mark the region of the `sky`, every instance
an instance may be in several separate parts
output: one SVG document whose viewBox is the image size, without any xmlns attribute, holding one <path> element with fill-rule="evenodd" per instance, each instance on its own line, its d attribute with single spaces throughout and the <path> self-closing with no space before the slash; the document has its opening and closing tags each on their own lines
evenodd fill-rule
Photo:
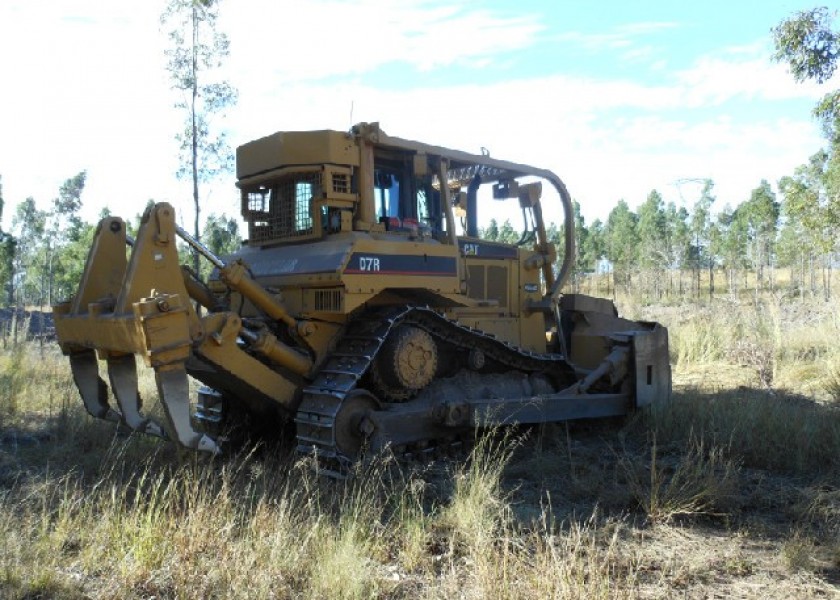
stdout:
<svg viewBox="0 0 840 600">
<path fill-rule="evenodd" d="M 837 77 L 823 85 L 794 83 L 784 66 L 772 62 L 772 27 L 796 11 L 811 8 L 812 3 L 789 0 L 632 1 L 510 0 L 226 0 L 221 4 L 219 26 L 230 38 L 230 55 L 218 75 L 239 89 L 238 103 L 216 122 L 234 146 L 280 130 L 347 129 L 357 121 L 378 121 L 387 134 L 477 153 L 486 147 L 494 157 L 551 169 L 563 179 L 587 221 L 603 219 L 621 198 L 635 210 L 654 188 L 669 202 L 690 207 L 698 197 L 701 179 L 712 178 L 718 207 L 739 205 L 764 178 L 774 186 L 824 144 L 810 109 L 823 94 L 840 86 Z M 30 196 L 47 209 L 64 179 L 87 170 L 83 217 L 93 222 L 103 207 L 127 219 L 142 211 L 148 199 L 172 202 L 185 223 L 193 219 L 190 183 L 177 180 L 177 134 L 184 116 L 173 105 L 181 98 L 170 88 L 163 55 L 168 42 L 159 22 L 164 1 L 84 0 L 3 0 L 0 7 L 0 170 L 6 207 L 2 225 L 9 230 L 14 206 Z M 238 215 L 239 201 L 233 173 L 205 188 L 204 213 Z M 547 220 L 560 221 L 559 207 L 546 205 Z"/>
</svg>

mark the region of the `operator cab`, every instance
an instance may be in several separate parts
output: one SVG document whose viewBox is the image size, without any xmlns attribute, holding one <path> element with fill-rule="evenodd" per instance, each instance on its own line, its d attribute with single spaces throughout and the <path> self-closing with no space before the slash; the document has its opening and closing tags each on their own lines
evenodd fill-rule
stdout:
<svg viewBox="0 0 840 600">
<path fill-rule="evenodd" d="M 518 245 L 537 255 L 525 267 L 542 271 L 546 288 L 557 294 L 561 280 L 568 276 L 574 254 L 574 236 L 571 199 L 562 182 L 550 171 L 480 155 L 471 154 L 385 135 L 374 122 L 355 125 L 350 132 L 331 131 L 281 132 L 245 144 L 237 149 L 237 186 L 241 189 L 242 214 L 248 225 L 249 246 L 270 246 L 317 241 L 329 236 L 357 231 L 423 241 L 434 241 L 457 247 L 461 257 L 519 256 L 510 246 L 478 239 L 478 188 L 491 187 L 493 199 L 517 199 L 525 219 L 527 233 Z M 557 255 L 547 239 L 541 207 L 543 181 L 558 191 L 564 214 L 564 252 L 559 274 L 552 271 Z M 456 217 L 462 218 L 460 229 Z"/>
</svg>

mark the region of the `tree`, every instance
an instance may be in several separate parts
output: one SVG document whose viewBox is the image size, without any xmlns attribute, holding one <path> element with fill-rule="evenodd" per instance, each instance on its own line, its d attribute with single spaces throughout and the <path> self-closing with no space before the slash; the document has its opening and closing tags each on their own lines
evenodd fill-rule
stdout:
<svg viewBox="0 0 840 600">
<path fill-rule="evenodd" d="M 23 305 L 34 303 L 43 304 L 44 294 L 42 272 L 43 260 L 40 256 L 46 228 L 47 213 L 37 208 L 33 198 L 29 197 L 18 205 L 11 225 L 16 232 L 16 248 L 13 266 L 13 277 L 15 281 L 17 302 Z"/>
<path fill-rule="evenodd" d="M 650 280 L 650 285 L 653 297 L 658 299 L 662 293 L 662 282 L 664 271 L 667 265 L 666 226 L 667 222 L 662 197 L 657 190 L 652 190 L 643 204 L 639 207 L 637 232 L 639 240 L 639 265 Z"/>
<path fill-rule="evenodd" d="M 575 291 L 579 290 L 580 281 L 585 274 L 594 270 L 594 263 L 597 258 L 590 254 L 590 246 L 588 241 L 589 233 L 585 223 L 585 219 L 582 214 L 580 204 L 575 200 L 573 200 L 573 215 L 576 255 L 574 265 L 574 281 Z"/>
<path fill-rule="evenodd" d="M 630 210 L 626 202 L 622 198 L 609 214 L 605 229 L 605 234 L 607 257 L 613 264 L 613 278 L 617 285 L 620 281 L 625 288 L 630 287 L 632 271 L 636 263 L 638 246 L 636 227 L 638 219 L 637 215 Z"/>
<path fill-rule="evenodd" d="M 665 210 L 667 266 L 671 275 L 670 286 L 673 291 L 673 273 L 677 271 L 679 282 L 678 292 L 681 296 L 683 292 L 683 266 L 689 263 L 691 235 L 688 226 L 689 214 L 685 207 L 677 208 L 674 202 L 669 202 Z"/>
<path fill-rule="evenodd" d="M 44 240 L 45 250 L 43 274 L 45 281 L 47 303 L 51 305 L 56 299 L 69 297 L 80 280 L 84 266 L 86 251 L 81 245 L 84 237 L 92 240 L 92 226 L 83 222 L 79 215 L 82 205 L 82 196 L 87 178 L 87 171 L 82 171 L 67 180 L 60 187 L 58 197 L 53 200 L 53 211 L 47 215 L 47 235 Z"/>
<path fill-rule="evenodd" d="M 840 30 L 833 30 L 833 22 L 836 12 L 829 12 L 828 7 L 820 7 L 809 10 L 799 11 L 773 29 L 775 47 L 774 60 L 787 63 L 795 80 L 801 82 L 811 79 L 821 84 L 829 80 L 836 71 L 840 57 Z M 837 126 L 840 121 L 840 90 L 825 95 L 814 109 L 814 113 L 821 121 L 829 139 L 835 141 L 840 131 Z"/>
<path fill-rule="evenodd" d="M 586 257 L 592 270 L 596 276 L 596 285 L 600 274 L 599 269 L 600 263 L 606 256 L 606 241 L 603 221 L 599 219 L 595 219 L 589 227 L 586 239 L 583 243 L 584 251 Z M 609 276 L 606 279 L 609 284 Z"/>
<path fill-rule="evenodd" d="M 787 63 L 796 82 L 813 80 L 822 85 L 835 74 L 840 60 L 840 28 L 835 28 L 836 11 L 831 13 L 825 6 L 798 12 L 773 29 L 776 51 L 773 58 Z M 831 268 L 832 260 L 831 256 L 840 241 L 840 157 L 840 90 L 833 90 L 824 95 L 813 110 L 814 116 L 820 121 L 829 144 L 829 150 L 825 152 L 818 194 L 820 210 L 810 210 L 811 215 L 818 215 L 821 227 L 827 228 L 831 233 L 825 245 L 829 247 L 827 259 L 828 270 L 824 272 L 824 289 L 830 289 Z M 797 208 L 796 203 L 807 200 L 804 188 L 797 189 L 796 174 L 793 179 L 785 182 L 787 193 L 792 194 L 790 208 L 798 215 L 803 206 Z M 810 227 L 809 231 L 816 234 L 817 228 Z"/>
<path fill-rule="evenodd" d="M 514 244 L 520 239 L 520 235 L 513 227 L 509 219 L 506 219 L 498 231 L 497 241 L 509 244 Z"/>
<path fill-rule="evenodd" d="M 86 171 L 81 171 L 76 175 L 66 180 L 59 189 L 59 196 L 53 201 L 54 213 L 62 221 L 62 225 L 59 229 L 58 233 L 62 238 L 71 240 L 79 236 L 83 223 L 78 214 L 82 206 L 81 196 L 85 187 L 87 176 Z"/>
<path fill-rule="evenodd" d="M 727 204 L 718 215 L 718 228 L 720 232 L 720 257 L 728 277 L 728 287 L 731 295 L 736 296 L 738 287 L 737 280 L 738 272 L 745 267 L 745 260 L 748 242 L 747 221 L 745 217 L 745 211 L 740 208 L 733 210 Z"/>
<path fill-rule="evenodd" d="M 796 169 L 793 176 L 783 177 L 778 184 L 783 197 L 782 208 L 786 220 L 785 225 L 786 240 L 792 243 L 787 247 L 789 259 L 798 258 L 803 281 L 805 261 L 808 261 L 812 294 L 815 287 L 814 264 L 817 258 L 822 258 L 824 296 L 827 301 L 830 297 L 830 287 L 832 260 L 832 255 L 837 243 L 837 227 L 836 216 L 832 214 L 834 208 L 829 201 L 830 195 L 827 191 L 827 177 L 830 172 L 829 155 L 824 151 L 820 151 L 811 157 L 808 164 L 802 165 Z M 794 236 L 800 241 L 795 246 L 792 239 Z"/>
<path fill-rule="evenodd" d="M 202 235 L 206 246 L 217 256 L 223 257 L 231 254 L 239 248 L 241 244 L 241 238 L 239 235 L 239 225 L 235 218 L 230 218 L 225 215 L 217 216 L 211 213 L 206 220 Z"/>
<path fill-rule="evenodd" d="M 499 238 L 499 229 L 498 224 L 495 218 L 491 218 L 489 222 L 488 227 L 480 232 L 480 237 L 489 241 L 497 241 Z"/>
<path fill-rule="evenodd" d="M 16 244 L 13 236 L 9 233 L 3 232 L 1 224 L 4 206 L 4 202 L 2 188 L 2 179 L 0 176 L 0 289 L 4 290 L 5 294 L 5 302 L 10 306 L 13 302 L 13 277 L 14 269 L 13 264 Z"/>
<path fill-rule="evenodd" d="M 162 25 L 169 28 L 168 35 L 172 46 L 166 52 L 167 68 L 173 88 L 184 95 L 175 105 L 185 112 L 185 127 L 176 137 L 180 150 L 180 167 L 177 174 L 181 178 L 190 177 L 192 182 L 194 210 L 194 236 L 200 240 L 200 185 L 231 169 L 233 156 L 223 132 L 213 132 L 211 126 L 212 117 L 237 102 L 237 91 L 227 81 L 212 81 L 213 70 L 219 68 L 229 53 L 228 37 L 217 29 L 219 0 L 170 0 L 161 17 Z M 199 255 L 193 252 L 194 270 L 199 271 Z"/>
<path fill-rule="evenodd" d="M 762 287 L 764 280 L 765 268 L 771 268 L 773 264 L 774 246 L 780 209 L 779 204 L 767 181 L 762 179 L 759 186 L 752 191 L 750 199 L 738 209 L 742 211 L 748 227 L 748 238 L 750 242 L 750 255 L 756 274 L 756 287 Z M 772 285 L 772 277 L 769 283 Z"/>
<path fill-rule="evenodd" d="M 799 82 L 815 78 L 820 84 L 831 78 L 835 71 L 840 53 L 840 32 L 835 32 L 832 28 L 833 16 L 826 7 L 818 7 L 810 10 L 800 11 L 773 29 L 776 50 L 774 60 L 788 62 L 794 78 Z"/>
<path fill-rule="evenodd" d="M 695 272 L 695 295 L 700 296 L 700 274 L 702 269 L 708 268 L 710 279 L 710 299 L 713 295 L 714 291 L 713 277 L 715 258 L 714 254 L 711 209 L 716 198 L 711 194 L 714 184 L 712 180 L 706 178 L 700 196 L 694 205 L 690 220 L 690 227 L 693 243 L 690 260 L 692 267 Z"/>
<path fill-rule="evenodd" d="M 600 219 L 595 219 L 588 229 L 588 234 L 582 245 L 590 267 L 594 270 L 597 262 L 605 256 L 606 252 L 606 245 L 604 229 L 604 225 Z"/>
</svg>

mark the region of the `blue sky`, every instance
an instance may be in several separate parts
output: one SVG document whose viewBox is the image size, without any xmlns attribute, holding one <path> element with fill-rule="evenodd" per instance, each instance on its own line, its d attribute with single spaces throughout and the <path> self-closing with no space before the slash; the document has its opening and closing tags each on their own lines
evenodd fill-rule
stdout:
<svg viewBox="0 0 840 600">
<path fill-rule="evenodd" d="M 699 193 L 698 179 L 713 178 L 719 206 L 743 202 L 764 177 L 774 184 L 823 145 L 809 110 L 822 94 L 839 86 L 836 79 L 822 87 L 795 84 L 782 65 L 772 64 L 771 28 L 794 11 L 813 7 L 811 3 L 784 1 L 633 2 L 372 0 L 350 1 L 229 0 L 223 3 L 220 25 L 230 35 L 231 55 L 222 74 L 240 89 L 240 100 L 222 123 L 234 145 L 283 129 L 347 129 L 355 120 L 379 121 L 387 133 L 474 152 L 484 145 L 496 157 L 551 168 L 564 179 L 587 219 L 604 218 L 620 198 L 636 208 L 655 187 L 667 200 L 690 205 Z M 45 208 L 64 179 L 87 168 L 86 217 L 92 220 L 103 206 L 130 217 L 151 198 L 173 202 L 185 220 L 191 219 L 189 186 L 173 177 L 177 166 L 174 136 L 180 121 L 166 78 L 159 18 L 164 3 L 85 0 L 3 0 L 0 9 L 0 165 L 7 208 L 4 223 L 8 228 L 12 206 L 31 195 Z M 237 214 L 238 200 L 231 175 L 207 189 L 206 212 Z M 548 219 L 561 219 L 550 205 Z M 518 211 L 509 211 L 515 226 Z"/>
</svg>

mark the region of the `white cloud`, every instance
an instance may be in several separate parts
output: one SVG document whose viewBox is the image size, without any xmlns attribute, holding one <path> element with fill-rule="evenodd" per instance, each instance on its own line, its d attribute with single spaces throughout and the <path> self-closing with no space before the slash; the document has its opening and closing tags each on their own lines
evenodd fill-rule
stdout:
<svg viewBox="0 0 840 600">
<path fill-rule="evenodd" d="M 337 0 L 313 0 L 297 4 L 292 12 L 287 3 L 256 0 L 241 0 L 234 5 L 228 5 L 222 14 L 222 26 L 236 42 L 236 54 L 230 64 L 230 73 L 240 73 L 251 82 L 295 82 L 366 73 L 387 64 L 402 63 L 427 71 L 467 61 L 480 61 L 507 51 L 528 46 L 543 28 L 537 15 L 503 16 L 459 2 L 445 4 L 426 0 L 363 0 L 359 2 L 344 2 Z"/>
<path fill-rule="evenodd" d="M 178 121 L 170 109 L 172 102 L 163 70 L 162 41 L 158 33 L 157 6 L 108 3 L 90 1 L 74 3 L 72 14 L 96 16 L 73 18 L 62 2 L 14 4 L 0 6 L 0 76 L 4 89 L 0 111 L 0 166 L 7 208 L 6 222 L 13 206 L 31 194 L 43 205 L 56 195 L 61 181 L 84 169 L 88 170 L 87 198 L 95 199 L 96 211 L 105 203 L 116 204 L 148 198 L 174 170 L 173 161 L 162 148 L 171 147 L 172 131 Z"/>
<path fill-rule="evenodd" d="M 245 139 L 276 130 L 318 128 L 348 129 L 350 102 L 354 104 L 354 120 L 379 120 L 386 133 L 475 152 L 486 146 L 494 156 L 553 169 L 566 181 L 573 196 L 580 200 L 587 218 L 604 217 L 617 200 L 623 198 L 635 207 L 653 187 L 670 200 L 679 201 L 679 191 L 673 184 L 681 178 L 713 178 L 721 201 L 737 204 L 764 178 L 771 181 L 788 173 L 821 145 L 816 125 L 804 113 L 799 120 L 774 117 L 757 118 L 747 112 L 737 118 L 728 111 L 697 111 L 685 106 L 686 98 L 703 98 L 706 84 L 686 77 L 669 86 L 646 86 L 631 82 L 598 81 L 556 76 L 490 84 L 385 91 L 360 84 L 329 86 L 301 84 L 279 89 L 275 96 L 260 98 L 239 115 L 237 130 L 248 133 Z M 269 124 L 263 119 L 243 119 L 247 114 L 274 114 Z M 732 88 L 726 92 L 730 99 L 747 92 Z M 549 210 L 549 218 L 559 221 L 560 215 Z M 788 89 L 785 93 L 795 98 L 800 91 Z M 744 62 L 741 67 L 747 72 L 754 66 Z M 271 106 L 282 106 L 284 110 L 271 112 Z"/>
<path fill-rule="evenodd" d="M 818 98 L 824 93 L 818 85 L 810 83 L 802 84 L 795 84 L 784 66 L 769 62 L 766 56 L 741 58 L 736 52 L 734 57 L 700 57 L 692 67 L 677 74 L 677 80 L 684 89 L 682 100 L 686 107 L 718 106 L 736 97 L 748 99 L 781 100 L 796 98 Z"/>
<path fill-rule="evenodd" d="M 782 67 L 769 63 L 758 46 L 724 49 L 677 73 L 660 66 L 655 82 L 574 77 L 556 73 L 517 79 L 499 76 L 495 83 L 432 87 L 421 83 L 404 90 L 377 80 L 377 69 L 387 64 L 441 72 L 454 64 L 500 72 L 511 50 L 526 48 L 547 33 L 535 13 L 514 18 L 456 3 L 372 0 L 356 3 L 322 0 L 295 4 L 243 0 L 223 5 L 222 25 L 233 41 L 227 73 L 240 90 L 240 101 L 225 121 L 235 145 L 278 130 L 347 129 L 354 121 L 379 121 L 389 134 L 476 152 L 484 145 L 495 156 L 553 169 L 564 179 L 590 219 L 604 216 L 620 197 L 635 206 L 655 187 L 668 199 L 679 200 L 678 179 L 712 177 L 721 203 L 742 201 L 763 177 L 772 180 L 791 171 L 822 145 L 817 128 L 808 115 L 809 106 L 825 89 L 795 84 Z M 86 0 L 74 4 L 73 14 L 96 16 L 90 19 L 67 19 L 65 2 L 49 2 L 0 5 L 0 78 L 6 91 L 0 101 L 0 168 L 8 207 L 33 194 L 42 204 L 55 195 L 62 180 L 85 168 L 90 176 L 85 198 L 91 220 L 103 205 L 127 217 L 142 209 L 146 199 L 171 200 L 190 218 L 188 186 L 174 181 L 176 150 L 173 136 L 180 122 L 164 72 L 163 40 L 157 20 L 163 3 L 122 4 Z M 607 32 L 603 40 L 628 53 L 645 51 L 635 41 L 645 33 L 676 26 L 672 23 L 641 23 Z M 212 186 L 206 209 L 230 214 L 238 212 L 237 194 L 230 177 Z M 559 221 L 560 214 L 549 208 L 548 218 Z"/>
<path fill-rule="evenodd" d="M 584 32 L 573 30 L 557 34 L 552 38 L 558 41 L 570 42 L 590 51 L 616 50 L 625 49 L 635 44 L 637 40 L 658 32 L 679 27 L 677 22 L 663 22 L 651 21 L 631 23 L 617 26 L 608 31 L 596 32 Z"/>
</svg>

